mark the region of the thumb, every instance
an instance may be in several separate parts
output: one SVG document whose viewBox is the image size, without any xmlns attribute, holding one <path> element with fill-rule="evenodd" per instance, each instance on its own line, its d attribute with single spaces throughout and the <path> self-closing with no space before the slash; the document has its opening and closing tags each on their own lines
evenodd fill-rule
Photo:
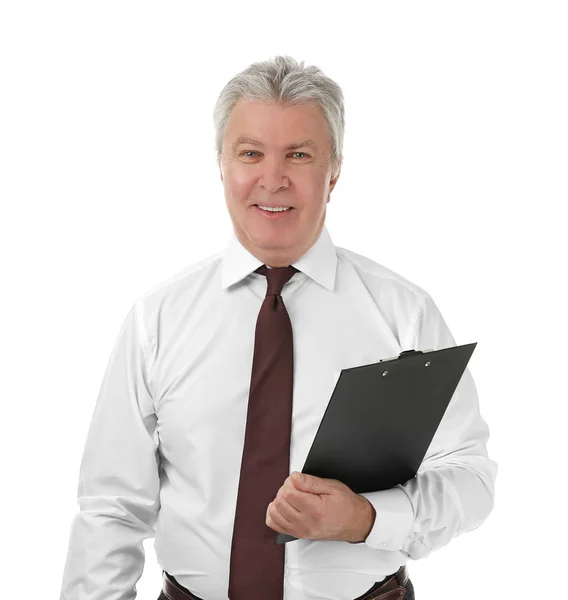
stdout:
<svg viewBox="0 0 568 600">
<path fill-rule="evenodd" d="M 291 478 L 296 488 L 303 491 L 315 494 L 322 493 L 329 493 L 329 486 L 324 479 L 308 474 L 295 471 L 291 474 Z"/>
</svg>

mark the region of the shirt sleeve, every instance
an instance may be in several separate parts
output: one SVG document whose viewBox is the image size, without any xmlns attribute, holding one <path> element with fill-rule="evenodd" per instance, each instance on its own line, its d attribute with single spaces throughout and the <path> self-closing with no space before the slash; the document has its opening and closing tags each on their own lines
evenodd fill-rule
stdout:
<svg viewBox="0 0 568 600">
<path fill-rule="evenodd" d="M 415 477 L 404 484 L 388 490 L 360 494 L 369 500 L 376 512 L 374 524 L 365 542 L 371 548 L 401 552 L 411 559 L 417 560 L 446 545 L 455 537 L 477 528 L 486 520 L 494 506 L 494 490 L 498 464 L 489 458 L 486 447 L 489 436 L 488 426 L 480 415 L 477 389 L 467 366 Z M 426 296 L 413 320 L 407 347 L 422 350 L 436 350 L 457 345 L 432 297 Z"/>
<path fill-rule="evenodd" d="M 144 539 L 154 536 L 159 504 L 159 458 L 156 425 L 147 366 L 148 348 L 139 306 L 135 301 L 124 322 L 111 354 L 92 416 L 80 467 L 77 501 L 81 510 L 73 518 L 60 598 L 62 600 L 130 600 L 136 598 L 136 584 L 143 571 L 145 555 L 142 543 Z"/>
</svg>

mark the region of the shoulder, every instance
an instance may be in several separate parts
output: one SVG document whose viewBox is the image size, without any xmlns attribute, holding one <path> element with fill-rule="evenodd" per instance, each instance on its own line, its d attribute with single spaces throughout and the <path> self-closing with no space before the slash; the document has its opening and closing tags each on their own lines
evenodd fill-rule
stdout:
<svg viewBox="0 0 568 600">
<path fill-rule="evenodd" d="M 159 312 L 166 308 L 171 309 L 182 303 L 187 305 L 194 297 L 199 295 L 199 290 L 203 291 L 204 287 L 210 285 L 218 268 L 222 261 L 223 251 L 219 251 L 200 260 L 185 266 L 178 271 L 157 282 L 138 295 L 135 301 L 139 311 L 147 314 L 151 312 Z"/>
<path fill-rule="evenodd" d="M 417 284 L 384 265 L 370 258 L 347 249 L 336 246 L 336 251 L 338 259 L 355 270 L 362 279 L 372 285 L 386 287 L 391 291 L 401 295 L 411 296 L 421 300 L 429 296 L 428 292 Z"/>
</svg>

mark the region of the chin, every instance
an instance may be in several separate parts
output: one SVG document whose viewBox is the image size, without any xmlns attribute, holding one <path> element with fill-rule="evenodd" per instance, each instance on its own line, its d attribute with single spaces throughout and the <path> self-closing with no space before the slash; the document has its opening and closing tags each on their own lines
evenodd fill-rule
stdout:
<svg viewBox="0 0 568 600">
<path fill-rule="evenodd" d="M 249 238 L 256 246 L 261 248 L 270 249 L 287 248 L 295 243 L 290 238 L 290 236 L 271 232 L 256 232 L 252 231 L 247 233 Z"/>
</svg>

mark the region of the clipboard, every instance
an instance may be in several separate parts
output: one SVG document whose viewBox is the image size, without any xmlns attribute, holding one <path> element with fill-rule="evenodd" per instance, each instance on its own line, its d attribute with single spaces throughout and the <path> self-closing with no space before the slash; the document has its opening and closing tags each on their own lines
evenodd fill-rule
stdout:
<svg viewBox="0 0 568 600">
<path fill-rule="evenodd" d="M 337 479 L 357 493 L 385 490 L 404 483 L 416 475 L 477 343 L 435 350 L 405 350 L 395 357 L 383 359 L 376 363 L 342 369 L 301 472 L 319 477 Z M 299 539 L 287 534 L 277 532 L 275 544 L 280 544 Z"/>
</svg>

